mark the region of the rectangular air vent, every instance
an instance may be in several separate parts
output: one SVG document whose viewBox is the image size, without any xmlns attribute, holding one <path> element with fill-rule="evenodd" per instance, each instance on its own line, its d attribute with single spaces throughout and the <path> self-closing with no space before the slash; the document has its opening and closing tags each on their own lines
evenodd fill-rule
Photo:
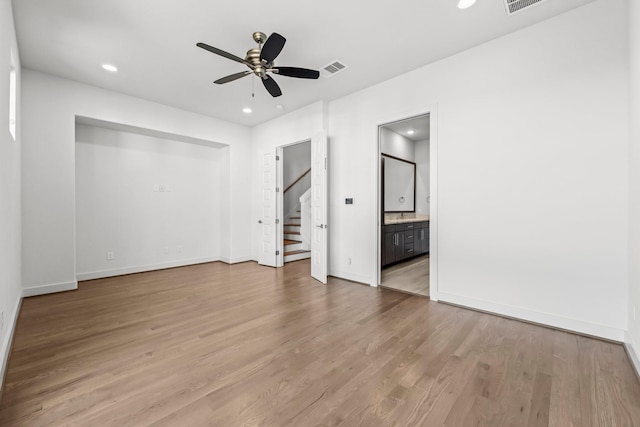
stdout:
<svg viewBox="0 0 640 427">
<path fill-rule="evenodd" d="M 321 68 L 321 74 L 326 78 L 332 77 L 334 75 L 340 72 L 341 72 L 347 68 L 347 66 L 341 62 L 337 60 L 336 60 Z"/>
<path fill-rule="evenodd" d="M 548 0 L 504 0 L 507 15 L 511 15 L 521 11 L 538 4 L 539 4 L 544 2 Z"/>
</svg>

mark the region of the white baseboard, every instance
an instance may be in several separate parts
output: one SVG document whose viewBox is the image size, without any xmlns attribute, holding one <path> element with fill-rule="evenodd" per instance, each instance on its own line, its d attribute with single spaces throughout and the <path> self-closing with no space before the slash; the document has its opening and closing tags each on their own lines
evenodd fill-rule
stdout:
<svg viewBox="0 0 640 427">
<path fill-rule="evenodd" d="M 161 263 L 144 265 L 92 272 L 78 273 L 75 278 L 79 281 L 89 280 L 137 273 L 171 268 L 219 261 L 220 257 L 204 257 L 202 258 L 187 259 Z"/>
<path fill-rule="evenodd" d="M 69 282 L 53 284 L 44 285 L 26 288 L 23 288 L 22 295 L 24 297 L 28 297 L 60 292 L 73 290 L 77 290 L 77 281 L 72 281 L 74 282 Z"/>
<path fill-rule="evenodd" d="M 630 335 L 625 331 L 625 336 L 624 345 L 628 355 L 629 355 L 632 364 L 635 369 L 637 375 L 640 379 L 640 347 L 634 343 Z"/>
<path fill-rule="evenodd" d="M 19 313 L 21 307 L 22 299 L 23 298 L 19 297 L 16 303 L 14 312 L 12 318 L 6 320 L 10 321 L 8 330 L 1 344 L 0 351 L 1 362 L 0 369 L 0 397 L 2 388 L 3 389 L 6 370 L 10 353 L 11 347 Z"/>
<path fill-rule="evenodd" d="M 438 295 L 440 302 L 447 302 L 461 306 L 506 316 L 566 330 L 619 342 L 623 342 L 625 337 L 625 330 L 604 325 L 596 324 L 546 313 L 534 311 L 517 307 L 509 306 L 497 303 L 440 292 Z"/>
<path fill-rule="evenodd" d="M 360 283 L 371 286 L 376 286 L 371 283 L 375 282 L 368 276 L 353 273 L 344 271 L 336 270 L 332 270 L 328 272 L 329 277 L 330 276 L 351 281 Z"/>
<path fill-rule="evenodd" d="M 223 262 L 227 264 L 233 264 L 251 261 L 256 261 L 258 260 L 251 256 L 245 256 L 243 257 L 237 257 L 233 258 L 225 257 L 220 257 L 219 261 Z"/>
</svg>

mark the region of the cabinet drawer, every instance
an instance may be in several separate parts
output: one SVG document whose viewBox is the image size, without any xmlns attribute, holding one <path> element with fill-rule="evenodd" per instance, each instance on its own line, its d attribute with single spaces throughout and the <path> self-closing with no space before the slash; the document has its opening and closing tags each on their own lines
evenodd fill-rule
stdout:
<svg viewBox="0 0 640 427">
<path fill-rule="evenodd" d="M 412 242 L 409 244 L 405 244 L 403 253 L 404 255 L 404 257 L 410 257 L 414 255 L 415 253 L 415 248 Z"/>
<path fill-rule="evenodd" d="M 406 223 L 402 224 L 398 224 L 398 231 L 410 231 L 416 228 L 418 223 Z"/>
<path fill-rule="evenodd" d="M 413 243 L 414 239 L 414 232 L 412 231 L 405 231 L 403 234 L 403 240 L 405 244 L 409 243 Z"/>
</svg>

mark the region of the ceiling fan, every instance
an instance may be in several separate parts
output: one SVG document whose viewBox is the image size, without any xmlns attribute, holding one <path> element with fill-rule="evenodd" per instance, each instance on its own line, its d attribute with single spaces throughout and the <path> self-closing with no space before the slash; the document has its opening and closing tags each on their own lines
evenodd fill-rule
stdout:
<svg viewBox="0 0 640 427">
<path fill-rule="evenodd" d="M 214 81 L 215 84 L 223 84 L 231 82 L 251 74 L 258 76 L 267 90 L 274 98 L 282 95 L 280 87 L 272 77 L 267 73 L 278 74 L 283 76 L 308 79 L 318 79 L 319 75 L 319 71 L 304 68 L 280 66 L 276 67 L 274 61 L 283 49 L 286 39 L 281 35 L 277 33 L 273 33 L 267 38 L 266 34 L 259 32 L 253 32 L 253 40 L 258 43 L 258 48 L 250 49 L 247 53 L 244 59 L 217 48 L 208 45 L 204 43 L 197 43 L 197 46 L 216 54 L 248 66 L 251 69 L 227 76 Z"/>
</svg>

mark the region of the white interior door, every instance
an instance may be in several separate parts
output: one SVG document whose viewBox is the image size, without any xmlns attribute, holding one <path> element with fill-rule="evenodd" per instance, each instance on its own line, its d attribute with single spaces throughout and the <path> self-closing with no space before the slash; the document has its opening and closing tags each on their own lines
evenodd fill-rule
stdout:
<svg viewBox="0 0 640 427">
<path fill-rule="evenodd" d="M 258 264 L 274 267 L 276 267 L 277 260 L 276 249 L 277 251 L 276 238 L 276 210 L 277 206 L 276 201 L 276 155 L 274 150 L 269 152 L 264 152 L 262 156 L 261 169 L 262 178 L 261 179 L 262 188 L 261 199 L 262 206 L 261 217 L 258 222 L 261 224 L 261 245 L 258 260 Z"/>
<path fill-rule="evenodd" d="M 312 169 L 311 186 L 311 223 L 312 227 L 311 256 L 311 276 L 325 285 L 327 282 L 327 257 L 328 253 L 327 246 L 327 202 L 327 189 L 328 183 L 327 176 L 327 138 L 325 133 L 321 132 L 311 139 L 311 165 Z"/>
</svg>

